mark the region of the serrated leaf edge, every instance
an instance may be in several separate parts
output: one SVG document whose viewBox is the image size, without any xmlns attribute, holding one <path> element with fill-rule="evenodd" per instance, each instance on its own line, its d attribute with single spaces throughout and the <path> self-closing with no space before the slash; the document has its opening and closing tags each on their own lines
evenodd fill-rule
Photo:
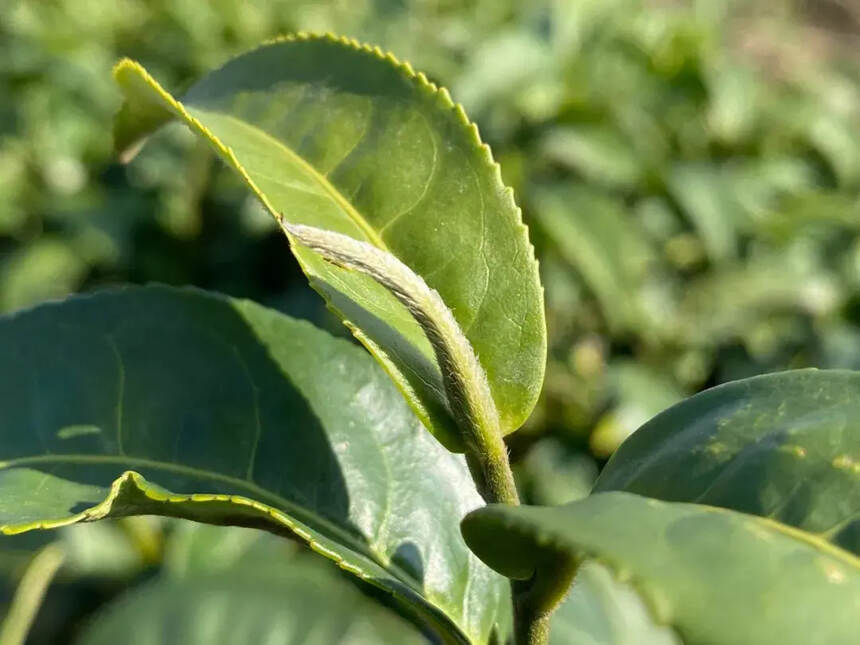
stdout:
<svg viewBox="0 0 860 645">
<path fill-rule="evenodd" d="M 515 214 L 517 228 L 530 253 L 530 258 L 535 268 L 535 274 L 539 275 L 538 261 L 519 207 L 516 202 L 512 188 L 504 184 L 500 166 L 493 157 L 491 149 L 481 138 L 477 125 L 469 120 L 462 105 L 453 101 L 448 90 L 430 81 L 423 72 L 416 72 L 408 62 L 400 60 L 392 53 L 354 39 L 329 33 L 296 32 L 264 41 L 261 45 L 228 60 L 224 64 L 262 48 L 284 42 L 324 41 L 373 56 L 390 64 L 402 74 L 403 78 L 416 83 L 419 89 L 440 102 L 440 107 L 454 112 L 459 123 L 466 131 L 467 137 L 489 169 L 500 193 L 504 194 L 509 206 Z M 222 142 L 154 79 L 141 64 L 125 57 L 115 65 L 112 74 L 117 84 L 123 87 L 122 75 L 130 72 L 138 75 L 190 126 L 212 143 L 226 162 L 235 170 L 278 223 L 282 225 L 282 216 L 272 205 L 239 162 L 232 150 Z M 323 298 L 328 309 L 341 318 L 357 340 L 376 358 L 401 392 L 423 424 L 445 434 L 452 446 L 457 447 L 456 437 L 450 437 L 450 431 L 433 423 L 429 412 L 418 397 L 414 389 L 386 352 L 346 319 L 325 294 L 314 283 L 304 263 L 299 259 L 300 266 L 311 284 Z M 502 426 L 503 436 L 514 432 L 526 419 L 536 403 L 541 388 L 535 388 L 529 412 L 508 427 Z M 544 287 L 538 281 L 539 312 L 545 328 Z M 547 339 L 544 333 L 539 353 L 545 357 L 547 350 Z M 539 381 L 543 381 L 545 359 Z M 368 226 L 358 224 L 363 232 Z M 123 156 L 124 161 L 130 160 L 131 156 Z M 375 234 L 369 238 L 377 242 Z"/>
<path fill-rule="evenodd" d="M 136 471 L 127 470 L 112 482 L 108 493 L 100 503 L 65 518 L 20 524 L 0 525 L 0 535 L 14 535 L 34 530 L 49 530 L 84 522 L 91 522 L 113 517 L 137 514 L 133 512 L 113 514 L 114 506 L 125 493 L 139 493 L 150 501 L 179 507 L 212 502 L 226 503 L 248 508 L 260 514 L 258 518 L 270 524 L 269 531 L 284 537 L 296 537 L 314 551 L 332 561 L 341 569 L 405 602 L 410 607 L 421 607 L 423 615 L 437 625 L 440 637 L 451 643 L 467 643 L 472 642 L 443 610 L 409 585 L 408 578 L 392 563 L 377 563 L 386 570 L 394 572 L 400 577 L 395 585 L 384 586 L 369 572 L 359 565 L 347 561 L 345 557 L 327 547 L 315 538 L 313 534 L 283 512 L 271 506 L 243 496 L 226 494 L 177 494 L 152 484 Z M 181 518 L 190 516 L 179 511 L 165 515 Z M 365 557 L 372 558 L 367 553 L 361 553 Z"/>
</svg>

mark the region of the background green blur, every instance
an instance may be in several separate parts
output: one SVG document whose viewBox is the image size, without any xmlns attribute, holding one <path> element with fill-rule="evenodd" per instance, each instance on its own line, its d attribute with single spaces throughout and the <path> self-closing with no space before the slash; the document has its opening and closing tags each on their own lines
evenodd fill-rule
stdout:
<svg viewBox="0 0 860 645">
<path fill-rule="evenodd" d="M 533 503 L 561 503 L 586 493 L 601 464 L 629 433 L 664 407 L 707 386 L 763 372 L 803 366 L 860 368 L 860 3 L 854 0 L 647 2 L 631 0 L 289 0 L 262 2 L 243 0 L 0 0 L 0 312 L 10 312 L 52 298 L 122 283 L 190 284 L 250 298 L 344 334 L 306 284 L 281 234 L 233 174 L 180 126 L 170 126 L 126 168 L 113 157 L 110 124 L 120 100 L 109 69 L 123 55 L 139 60 L 168 88 L 178 91 L 228 57 L 280 33 L 299 30 L 336 32 L 381 45 L 448 87 L 478 125 L 515 190 L 539 258 L 546 292 L 550 350 L 545 393 L 529 425 L 513 437 L 512 449 L 524 495 Z M 176 526 L 138 519 L 83 534 L 68 530 L 61 539 L 82 544 L 116 544 L 123 555 L 115 573 L 68 573 L 48 602 L 30 642 L 60 642 L 100 604 L 163 561 Z M 10 585 L 39 537 L 11 541 L 0 550 Z"/>
</svg>

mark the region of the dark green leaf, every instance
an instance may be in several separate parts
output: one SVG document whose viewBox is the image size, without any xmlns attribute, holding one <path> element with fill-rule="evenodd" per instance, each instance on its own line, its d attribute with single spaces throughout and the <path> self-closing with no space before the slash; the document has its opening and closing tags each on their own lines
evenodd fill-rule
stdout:
<svg viewBox="0 0 860 645">
<path fill-rule="evenodd" d="M 138 65 L 124 60 L 114 73 L 128 99 L 115 127 L 118 147 L 127 148 L 163 120 L 177 117 L 206 139 L 241 176 L 276 218 L 342 233 L 394 254 L 440 294 L 481 359 L 505 434 L 517 429 L 533 409 L 543 378 L 546 340 L 542 296 L 533 252 L 510 190 L 505 188 L 488 148 L 480 142 L 476 128 L 447 94 L 392 56 L 345 39 L 301 35 L 279 40 L 239 57 L 202 79 L 178 102 Z M 420 417 L 440 440 L 452 449 L 461 449 L 432 351 L 420 328 L 400 303 L 368 277 L 331 266 L 313 252 L 296 246 L 293 250 L 313 285 L 390 373 Z"/>
<path fill-rule="evenodd" d="M 501 572 L 517 578 L 530 578 L 537 564 L 553 558 L 568 559 L 598 558 L 623 581 L 629 580 L 645 600 L 657 624 L 671 626 L 685 643 L 755 643 L 759 645 L 807 645 L 811 643 L 852 643 L 856 638 L 856 618 L 860 613 L 860 561 L 855 556 L 809 534 L 764 518 L 701 505 L 662 502 L 623 492 L 601 493 L 563 507 L 512 507 L 493 505 L 469 514 L 461 525 L 468 544 L 483 560 Z"/>
<path fill-rule="evenodd" d="M 0 526 L 8 533 L 131 514 L 159 514 L 215 523 L 258 527 L 300 539 L 353 573 L 408 602 L 448 638 L 486 641 L 506 591 L 506 583 L 471 557 L 455 527 L 463 514 L 481 503 L 462 458 L 448 453 L 426 432 L 384 374 L 361 348 L 250 302 L 216 297 L 196 291 L 149 287 L 107 293 L 44 306 L 0 321 L 0 354 L 8 359 L 0 376 Z"/>
<path fill-rule="evenodd" d="M 772 374 L 728 383 L 689 398 L 660 414 L 636 431 L 617 451 L 598 478 L 594 491 L 623 490 L 670 501 L 698 502 L 765 516 L 813 533 L 860 554 L 860 372 L 803 370 Z"/>
</svg>

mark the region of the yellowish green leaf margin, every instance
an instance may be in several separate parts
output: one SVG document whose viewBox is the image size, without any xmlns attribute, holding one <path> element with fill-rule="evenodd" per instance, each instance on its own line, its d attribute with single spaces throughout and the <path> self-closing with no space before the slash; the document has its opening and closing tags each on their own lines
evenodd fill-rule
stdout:
<svg viewBox="0 0 860 645">
<path fill-rule="evenodd" d="M 139 63 L 124 58 L 113 69 L 114 78 L 127 96 L 135 96 L 135 102 L 126 101 L 114 123 L 115 145 L 123 162 L 133 158 L 146 136 L 176 117 L 207 140 L 226 163 L 237 172 L 264 206 L 281 225 L 283 216 L 273 206 L 239 161 L 233 151 L 221 141 L 153 78 Z M 355 40 L 330 34 L 297 33 L 267 41 L 263 46 L 286 42 L 323 40 L 339 46 L 369 54 L 392 65 L 402 77 L 414 83 L 420 91 L 432 96 L 441 109 L 451 109 L 488 170 L 492 173 L 494 184 L 506 203 L 516 214 L 518 231 L 526 248 L 530 249 L 536 276 L 537 268 L 533 248 L 528 239 L 528 229 L 522 222 L 521 212 L 515 202 L 512 189 L 504 185 L 500 169 L 489 148 L 481 139 L 476 125 L 469 120 L 462 107 L 452 100 L 447 90 L 429 81 L 423 73 L 415 72 L 409 63 L 400 61 L 392 54 Z M 346 324 L 357 338 L 382 365 L 424 424 L 450 449 L 460 452 L 464 447 L 453 419 L 440 421 L 440 415 L 415 388 L 392 357 L 357 326 L 345 319 Z M 525 404 L 513 413 L 498 404 L 500 394 L 493 392 L 498 407 L 503 436 L 519 428 L 528 417 L 537 401 L 541 388 L 547 348 L 544 332 L 533 350 L 539 358 L 539 372 L 531 379 Z M 545 330 L 543 289 L 538 288 L 540 325 Z M 362 222 L 357 222 L 370 241 L 379 242 L 376 232 Z M 328 307 L 342 319 L 347 317 L 318 289 L 325 299 Z M 300 265 L 315 287 L 308 265 L 297 252 Z M 500 387 L 490 378 L 491 391 Z M 158 100 L 146 99 L 154 93 Z"/>
<path fill-rule="evenodd" d="M 447 643 L 467 643 L 471 641 L 454 637 L 459 631 L 447 616 L 408 584 L 406 574 L 395 577 L 398 567 L 394 562 L 388 563 L 384 569 L 368 557 L 354 551 L 348 558 L 338 553 L 338 546 L 330 543 L 328 539 L 272 506 L 242 496 L 223 494 L 175 494 L 150 482 L 137 472 L 129 470 L 114 480 L 103 501 L 72 515 L 23 524 L 0 525 L 0 535 L 14 535 L 33 530 L 49 530 L 85 522 L 142 515 L 158 515 L 212 524 L 236 526 L 265 530 L 280 536 L 299 540 L 315 552 L 333 561 L 339 568 L 388 593 L 405 603 L 404 608 L 411 609 L 435 628 L 435 632 Z M 343 536 L 345 545 L 354 541 L 337 527 L 329 523 L 327 529 Z"/>
</svg>

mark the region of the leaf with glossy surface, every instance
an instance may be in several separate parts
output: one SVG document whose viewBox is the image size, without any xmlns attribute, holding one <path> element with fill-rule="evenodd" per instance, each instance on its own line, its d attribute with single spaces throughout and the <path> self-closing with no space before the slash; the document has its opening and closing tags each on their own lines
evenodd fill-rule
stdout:
<svg viewBox="0 0 860 645">
<path fill-rule="evenodd" d="M 487 563 L 509 576 L 528 579 L 538 563 L 550 558 L 598 558 L 623 580 L 630 580 L 646 602 L 657 624 L 671 626 L 685 643 L 755 643 L 763 645 L 805 645 L 811 642 L 850 643 L 856 638 L 856 617 L 860 611 L 860 561 L 854 555 L 808 534 L 767 519 L 702 505 L 663 502 L 623 492 L 600 493 L 563 507 L 507 507 L 495 505 L 468 514 L 462 526 L 468 545 Z"/>
<path fill-rule="evenodd" d="M 0 320 L 0 352 L 6 359 L 0 381 L 0 527 L 8 533 L 123 515 L 159 514 L 212 523 L 252 526 L 300 539 L 344 568 L 413 606 L 448 639 L 486 641 L 508 585 L 470 555 L 455 527 L 465 512 L 481 504 L 463 459 L 446 451 L 425 431 L 383 372 L 360 347 L 252 303 L 197 292 L 149 286 L 72 299 Z"/>
<path fill-rule="evenodd" d="M 774 519 L 818 535 L 860 555 L 860 423 L 860 372 L 799 370 L 744 379 L 713 388 L 688 399 L 663 412 L 636 431 L 615 453 L 597 480 L 594 491 L 623 490 L 664 500 L 694 502 L 725 507 Z"/>
<path fill-rule="evenodd" d="M 542 293 L 533 252 L 510 190 L 503 186 L 497 165 L 460 107 L 446 93 L 389 55 L 344 39 L 300 35 L 273 42 L 241 56 L 203 78 L 177 101 L 138 65 L 124 60 L 114 73 L 127 98 L 114 128 L 118 147 L 127 149 L 161 122 L 176 117 L 209 142 L 242 177 L 275 217 L 344 234 L 392 253 L 439 292 L 479 356 L 506 434 L 517 429 L 532 411 L 542 384 L 546 346 Z M 433 352 L 419 326 L 390 293 L 367 277 L 329 265 L 309 249 L 292 248 L 313 285 L 391 374 L 424 423 L 451 449 L 463 449 L 447 404 Z"/>
</svg>

